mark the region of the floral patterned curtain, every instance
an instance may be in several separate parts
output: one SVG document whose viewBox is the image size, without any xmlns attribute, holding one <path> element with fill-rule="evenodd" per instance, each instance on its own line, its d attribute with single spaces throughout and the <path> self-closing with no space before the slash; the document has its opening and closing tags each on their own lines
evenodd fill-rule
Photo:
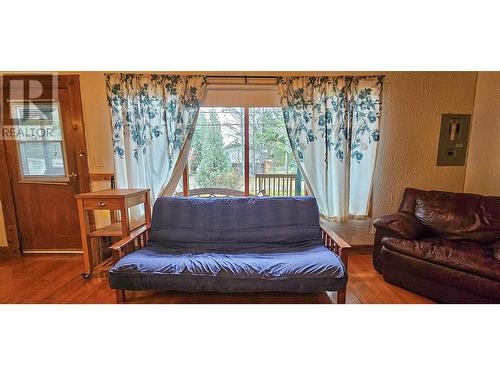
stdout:
<svg viewBox="0 0 500 375">
<path fill-rule="evenodd" d="M 144 74 L 106 74 L 108 104 L 111 110 L 112 137 L 115 160 L 116 185 L 120 188 L 151 188 L 152 202 L 161 195 L 172 194 L 180 178 L 184 166 L 185 160 L 182 156 L 188 153 L 201 101 L 206 89 L 206 81 L 204 77 L 171 75 Z"/>
<path fill-rule="evenodd" d="M 323 216 L 344 220 L 350 216 L 364 216 L 368 215 L 373 172 L 379 134 L 379 121 L 381 109 L 382 77 L 280 77 L 278 84 L 287 132 L 299 167 L 303 175 L 308 188 L 317 199 L 320 211 Z"/>
</svg>

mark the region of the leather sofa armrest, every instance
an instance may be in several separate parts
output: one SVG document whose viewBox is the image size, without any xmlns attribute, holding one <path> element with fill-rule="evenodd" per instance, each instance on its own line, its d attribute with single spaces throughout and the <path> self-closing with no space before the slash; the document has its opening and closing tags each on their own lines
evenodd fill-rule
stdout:
<svg viewBox="0 0 500 375">
<path fill-rule="evenodd" d="M 500 261 L 500 239 L 495 242 L 490 244 L 488 247 L 492 250 L 493 254 L 492 254 L 495 259 Z"/>
<path fill-rule="evenodd" d="M 421 238 L 426 231 L 425 225 L 420 222 L 413 214 L 405 212 L 399 212 L 388 215 L 378 218 L 373 221 L 373 225 L 377 230 L 381 230 L 392 236 L 405 239 L 413 240 Z"/>
</svg>

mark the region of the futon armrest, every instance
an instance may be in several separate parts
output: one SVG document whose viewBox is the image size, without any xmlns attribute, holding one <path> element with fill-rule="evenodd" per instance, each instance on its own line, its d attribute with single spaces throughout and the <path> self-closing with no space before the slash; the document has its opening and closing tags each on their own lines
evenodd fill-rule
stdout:
<svg viewBox="0 0 500 375">
<path fill-rule="evenodd" d="M 339 256 L 340 256 L 346 268 L 348 264 L 348 252 L 351 246 L 345 241 L 336 233 L 331 229 L 329 223 L 325 220 L 321 218 L 320 225 L 323 239 L 325 246 L 332 250 Z"/>
<path fill-rule="evenodd" d="M 150 225 L 144 225 L 132 231 L 129 236 L 123 238 L 117 242 L 110 246 L 110 251 L 111 250 L 113 254 L 113 258 L 114 262 L 118 261 L 122 257 L 128 253 L 133 251 L 139 248 L 147 246 L 149 235 Z"/>
<path fill-rule="evenodd" d="M 427 229 L 413 214 L 401 211 L 396 213 L 380 217 L 374 220 L 373 224 L 376 229 L 384 231 L 390 235 L 395 237 L 412 240 L 418 239 L 422 237 Z"/>
</svg>

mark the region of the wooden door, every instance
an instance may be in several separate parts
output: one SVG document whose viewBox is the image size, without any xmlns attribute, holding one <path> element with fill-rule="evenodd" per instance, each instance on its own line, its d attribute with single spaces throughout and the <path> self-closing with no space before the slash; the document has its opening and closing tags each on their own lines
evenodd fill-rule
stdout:
<svg viewBox="0 0 500 375">
<path fill-rule="evenodd" d="M 89 191 L 89 180 L 79 83 L 77 75 L 39 79 L 42 87 L 41 92 L 35 99 L 26 97 L 26 87 L 11 85 L 4 80 L 28 81 L 34 77 L 4 77 L 2 103 L 4 124 L 14 132 L 10 137 L 4 137 L 4 145 L 10 182 L 19 244 L 22 252 L 66 252 L 81 251 L 81 243 L 75 194 Z"/>
</svg>

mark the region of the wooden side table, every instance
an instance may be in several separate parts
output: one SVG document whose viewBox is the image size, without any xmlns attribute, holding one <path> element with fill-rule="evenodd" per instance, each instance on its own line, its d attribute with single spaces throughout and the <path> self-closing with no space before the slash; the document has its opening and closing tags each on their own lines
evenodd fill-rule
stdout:
<svg viewBox="0 0 500 375">
<path fill-rule="evenodd" d="M 332 220 L 321 218 L 321 224 L 327 228 L 334 232 L 349 244 L 351 253 L 367 254 L 371 254 L 373 249 L 375 235 L 372 231 L 372 219 L 366 219 L 360 220 L 354 219 L 350 219 L 345 222 L 339 223 Z"/>
<path fill-rule="evenodd" d="M 77 201 L 84 261 L 84 278 L 89 280 L 96 265 L 94 261 L 91 246 L 91 239 L 94 237 L 125 237 L 129 235 L 131 231 L 143 225 L 149 225 L 151 222 L 151 210 L 149 189 L 110 189 L 106 190 L 98 191 L 88 193 L 78 194 L 75 197 Z M 102 228 L 97 229 L 90 225 L 89 218 L 89 211 L 96 210 L 110 210 L 111 224 Z M 144 210 L 145 214 L 144 221 L 140 222 L 130 221 L 128 209 L 141 204 L 144 206 Z M 120 221 L 117 221 L 115 211 L 120 211 Z"/>
</svg>

